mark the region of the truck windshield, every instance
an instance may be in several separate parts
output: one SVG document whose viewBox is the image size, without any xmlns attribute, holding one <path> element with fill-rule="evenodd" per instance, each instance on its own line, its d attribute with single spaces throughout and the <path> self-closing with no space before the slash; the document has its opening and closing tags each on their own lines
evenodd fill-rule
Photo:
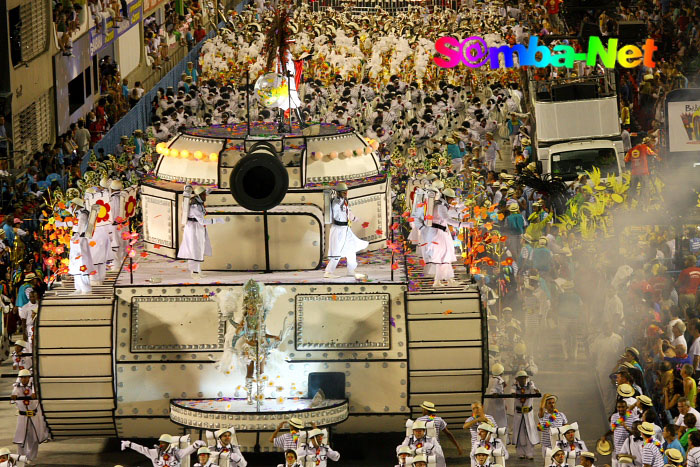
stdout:
<svg viewBox="0 0 700 467">
<path fill-rule="evenodd" d="M 574 180 L 586 171 L 591 171 L 593 167 L 599 168 L 603 177 L 620 175 L 619 174 L 616 152 L 614 148 L 593 148 L 589 149 L 585 149 L 561 152 L 552 154 L 551 165 L 551 172 L 565 180 Z"/>
</svg>

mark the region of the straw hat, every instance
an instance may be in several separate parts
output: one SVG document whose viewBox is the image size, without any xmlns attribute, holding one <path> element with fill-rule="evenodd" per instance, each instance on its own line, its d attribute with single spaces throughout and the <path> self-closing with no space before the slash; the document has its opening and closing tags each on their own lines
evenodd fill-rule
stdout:
<svg viewBox="0 0 700 467">
<path fill-rule="evenodd" d="M 665 450 L 664 454 L 667 456 L 668 460 L 674 463 L 678 464 L 683 463 L 684 459 L 683 456 L 679 450 L 674 448 L 669 449 Z"/>
<path fill-rule="evenodd" d="M 655 434 L 654 425 L 648 422 L 643 422 L 639 427 L 638 429 L 640 433 L 650 436 L 654 436 Z"/>
<path fill-rule="evenodd" d="M 436 412 L 435 404 L 433 402 L 427 401 L 423 401 L 420 407 L 428 411 L 432 412 Z"/>
<path fill-rule="evenodd" d="M 610 442 L 605 439 L 599 439 L 596 444 L 596 452 L 597 452 L 601 455 L 606 456 L 611 454 L 612 452 L 612 446 Z"/>
<path fill-rule="evenodd" d="M 299 429 L 303 429 L 304 427 L 304 423 L 301 419 L 294 417 L 288 421 L 289 425 L 295 428 Z"/>
<path fill-rule="evenodd" d="M 632 386 L 628 384 L 622 384 L 618 386 L 617 390 L 617 394 L 622 397 L 628 398 L 629 397 L 633 397 L 635 392 Z"/>
</svg>

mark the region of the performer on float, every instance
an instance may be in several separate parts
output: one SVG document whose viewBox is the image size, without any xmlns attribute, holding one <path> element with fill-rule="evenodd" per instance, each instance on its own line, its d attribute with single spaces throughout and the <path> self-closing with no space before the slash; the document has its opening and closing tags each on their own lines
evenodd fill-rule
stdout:
<svg viewBox="0 0 700 467">
<path fill-rule="evenodd" d="M 216 445 L 209 447 L 210 452 L 219 452 L 219 461 L 221 464 L 221 459 L 228 459 L 228 467 L 246 467 L 247 463 L 240 450 L 239 446 L 232 444 L 232 436 L 234 432 L 234 428 L 227 429 L 221 429 L 214 433 L 217 440 Z"/>
<path fill-rule="evenodd" d="M 329 260 L 325 270 L 324 278 L 333 278 L 340 277 L 334 274 L 334 273 L 341 258 L 345 257 L 347 261 L 347 275 L 354 276 L 357 265 L 356 252 L 366 249 L 369 244 L 368 242 L 360 239 L 355 235 L 350 227 L 349 222 L 358 220 L 350 210 L 348 204 L 347 196 L 348 188 L 345 183 L 340 183 L 335 188 L 336 196 L 331 202 L 331 210 L 332 224 L 329 237 L 328 256 Z"/>
<path fill-rule="evenodd" d="M 423 250 L 428 273 L 434 271 L 434 280 L 433 287 L 443 286 L 442 281 L 447 281 L 447 285 L 455 285 L 453 263 L 456 259 L 454 244 L 448 225 L 460 228 L 463 224 L 449 215 L 450 205 L 457 199 L 453 189 L 447 188 L 442 191 L 443 197 L 434 203 L 432 225 L 428 226 L 424 224 L 421 230 L 421 237 L 423 241 Z"/>
<path fill-rule="evenodd" d="M 204 260 L 204 256 L 212 256 L 212 250 L 206 226 L 218 222 L 223 222 L 223 219 L 205 219 L 206 211 L 204 205 L 207 195 L 207 190 L 203 187 L 199 186 L 195 188 L 193 193 L 191 185 L 187 185 L 183 194 L 185 199 L 183 205 L 183 220 L 186 221 L 183 232 L 183 239 L 177 254 L 178 258 L 184 259 L 188 259 L 188 267 L 191 273 L 192 277 L 206 277 L 201 271 L 201 264 Z"/>
<path fill-rule="evenodd" d="M 340 453 L 334 450 L 328 445 L 323 443 L 324 439 L 323 432 L 321 429 L 315 428 L 308 432 L 308 436 L 307 443 L 299 447 L 298 451 L 302 466 L 309 462 L 316 466 L 323 467 L 327 467 L 328 460 L 337 462 L 340 458 Z"/>
<path fill-rule="evenodd" d="M 90 275 L 95 269 L 93 265 L 88 239 L 86 237 L 86 232 L 88 221 L 88 212 L 84 207 L 84 203 L 82 199 L 76 198 L 70 201 L 74 208 L 74 216 L 78 220 L 73 226 L 73 234 L 71 241 L 69 252 L 69 273 L 74 277 L 75 289 L 74 294 L 87 294 L 91 292 Z"/>
<path fill-rule="evenodd" d="M 122 234 L 128 229 L 127 225 L 122 218 L 122 203 L 121 190 L 123 190 L 123 183 L 119 180 L 112 180 L 109 185 L 110 197 L 110 217 L 113 225 L 112 230 L 111 244 L 113 255 L 118 268 L 126 255 L 126 248 L 128 241 L 124 239 Z"/>
<path fill-rule="evenodd" d="M 291 131 L 284 122 L 292 109 L 295 113 L 301 128 L 306 127 L 299 109 L 302 105 L 298 93 L 303 71 L 303 60 L 309 57 L 309 54 L 304 54 L 299 60 L 294 60 L 290 50 L 290 44 L 295 42 L 291 37 L 291 31 L 289 27 L 290 13 L 285 9 L 275 10 L 275 15 L 267 33 L 264 47 L 267 51 L 267 58 L 266 69 L 270 71 L 274 69 L 278 74 L 284 77 L 287 82 L 288 92 L 277 101 L 278 114 L 277 119 L 279 133 Z"/>
<path fill-rule="evenodd" d="M 173 440 L 171 435 L 167 434 L 162 434 L 159 439 L 159 444 L 154 446 L 154 448 L 149 448 L 126 440 L 121 442 L 121 450 L 131 449 L 150 459 L 154 467 L 180 467 L 182 459 L 186 459 L 194 452 L 205 445 L 204 441 L 198 440 L 186 448 L 180 449 L 173 445 Z"/>
<path fill-rule="evenodd" d="M 43 443 L 49 439 L 48 431 L 43 418 L 33 383 L 31 380 L 31 373 L 27 368 L 19 371 L 19 382 L 14 383 L 13 389 L 11 395 L 12 403 L 16 405 L 18 409 L 18 417 L 14 443 L 18 445 L 18 454 L 26 456 L 31 461 L 35 459 L 38 453 L 39 444 Z"/>
</svg>

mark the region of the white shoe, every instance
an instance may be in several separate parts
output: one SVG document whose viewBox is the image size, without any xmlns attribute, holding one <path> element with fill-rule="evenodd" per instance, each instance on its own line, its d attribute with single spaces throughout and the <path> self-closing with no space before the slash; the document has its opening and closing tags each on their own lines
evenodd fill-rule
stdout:
<svg viewBox="0 0 700 467">
<path fill-rule="evenodd" d="M 452 279 L 448 280 L 446 285 L 449 286 L 454 287 L 459 286 L 459 284 L 455 279 Z"/>
<path fill-rule="evenodd" d="M 330 279 L 333 278 L 337 278 L 341 276 L 339 276 L 329 272 L 325 272 L 323 277 L 326 278 Z"/>
<path fill-rule="evenodd" d="M 78 290 L 76 290 L 72 292 L 68 295 L 78 295 L 82 294 L 82 291 Z"/>
<path fill-rule="evenodd" d="M 443 285 L 440 280 L 435 280 L 432 285 L 432 287 L 442 287 Z"/>
</svg>

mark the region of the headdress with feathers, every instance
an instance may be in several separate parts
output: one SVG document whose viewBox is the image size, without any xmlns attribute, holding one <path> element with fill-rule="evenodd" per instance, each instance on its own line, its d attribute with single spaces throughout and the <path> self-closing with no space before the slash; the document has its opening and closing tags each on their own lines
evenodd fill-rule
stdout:
<svg viewBox="0 0 700 467">
<path fill-rule="evenodd" d="M 271 9 L 274 15 L 272 21 L 265 34 L 265 40 L 264 49 L 266 56 L 266 70 L 273 71 L 276 59 L 283 60 L 289 48 L 289 44 L 292 34 L 289 27 L 289 23 L 291 15 L 286 5 L 282 5 Z"/>
</svg>

